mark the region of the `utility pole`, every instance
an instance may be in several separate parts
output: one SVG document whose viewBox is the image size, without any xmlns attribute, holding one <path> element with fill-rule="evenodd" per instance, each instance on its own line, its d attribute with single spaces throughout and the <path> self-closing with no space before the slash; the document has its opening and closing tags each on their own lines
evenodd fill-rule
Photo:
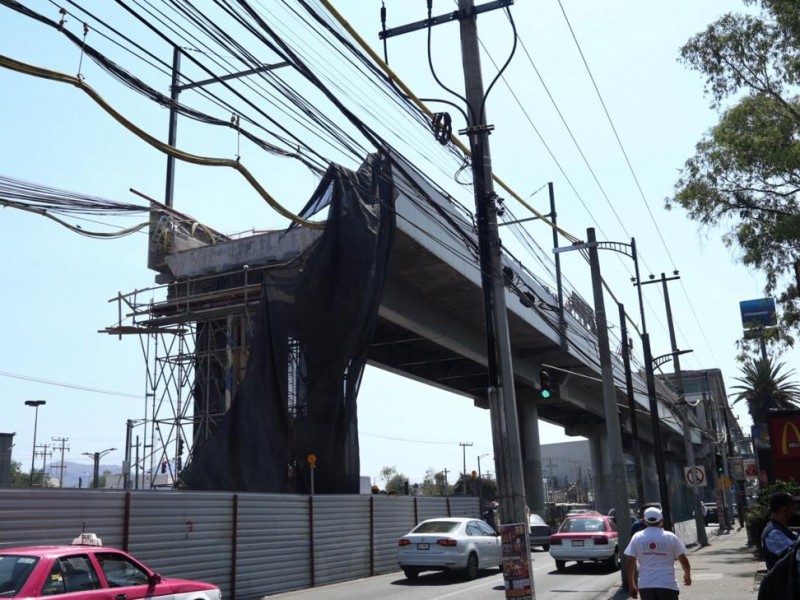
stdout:
<svg viewBox="0 0 800 600">
<path fill-rule="evenodd" d="M 686 458 L 688 467 L 696 467 L 693 443 L 691 439 L 691 432 L 688 421 L 688 406 L 686 402 L 680 362 L 680 355 L 687 351 L 678 351 L 667 282 L 680 279 L 676 271 L 673 277 L 667 278 L 663 272 L 660 279 L 664 296 L 675 375 L 675 381 L 678 398 L 678 403 L 683 402 L 686 407 L 682 420 L 682 432 L 684 440 Z M 701 546 L 708 546 L 708 539 L 706 533 L 699 487 L 695 478 L 693 476 L 691 484 L 693 496 L 693 509 L 698 541 Z M 651 281 L 642 283 L 655 283 Z"/>
<path fill-rule="evenodd" d="M 99 488 L 99 463 L 101 458 L 111 452 L 116 450 L 116 448 L 111 448 L 98 452 L 90 453 L 84 452 L 83 455 L 93 458 L 94 469 L 93 472 L 94 473 L 93 478 L 94 478 L 92 487 L 95 489 Z"/>
<path fill-rule="evenodd" d="M 46 481 L 45 477 L 46 465 L 46 461 L 48 456 L 52 456 L 52 451 L 48 452 L 49 445 L 45 444 L 37 446 L 42 449 L 40 453 L 42 457 L 42 467 L 41 472 L 42 476 L 41 481 L 41 487 L 48 487 L 45 485 Z"/>
<path fill-rule="evenodd" d="M 50 438 L 55 442 L 61 442 L 60 451 L 59 476 L 59 487 L 64 487 L 65 461 L 64 463 L 65 452 L 71 449 L 64 444 L 70 439 L 68 438 Z"/>
<path fill-rule="evenodd" d="M 123 471 L 123 489 L 127 490 L 130 489 L 131 454 L 131 441 L 133 425 L 133 420 L 129 418 L 126 422 L 126 436 Z"/>
<path fill-rule="evenodd" d="M 485 100 L 482 79 L 474 0 L 459 0 L 461 42 L 468 115 L 470 120 L 467 130 L 472 154 L 473 176 L 486 319 L 489 371 L 489 388 L 488 392 L 493 434 L 498 485 L 501 501 L 501 515 L 507 522 L 526 523 L 524 484 L 514 378 L 507 318 L 504 280 L 501 269 L 501 248 L 497 225 L 496 196 L 493 187 L 491 157 L 488 137 L 490 130 L 486 123 Z"/>
<path fill-rule="evenodd" d="M 625 372 L 626 390 L 631 419 L 632 454 L 634 458 L 637 495 L 638 506 L 645 502 L 644 496 L 643 473 L 638 427 L 630 361 L 630 352 L 625 310 L 623 303 L 618 303 L 620 326 L 620 331 L 622 339 L 622 352 L 623 364 Z"/>
<path fill-rule="evenodd" d="M 466 448 L 473 446 L 473 443 L 458 443 L 462 447 L 463 461 L 463 465 L 462 480 L 464 488 L 463 491 L 466 496 L 466 483 L 467 479 L 466 470 Z"/>
<path fill-rule="evenodd" d="M 482 79 L 476 17 L 480 13 L 510 6 L 514 0 L 496 0 L 476 7 L 473 0 L 459 0 L 457 12 L 429 18 L 423 21 L 383 31 L 379 35 L 380 39 L 457 20 L 460 26 L 468 121 L 467 128 L 460 132 L 468 134 L 470 145 L 476 212 L 485 320 L 487 334 L 488 396 L 491 419 L 495 464 L 502 520 L 508 523 L 527 523 L 521 448 L 505 295 L 505 284 L 502 272 L 500 239 L 498 234 L 496 196 L 494 192 L 488 135 L 492 128 L 486 124 L 485 97 Z"/>
<path fill-rule="evenodd" d="M 608 335 L 608 328 L 603 293 L 597 242 L 594 228 L 587 228 L 587 243 L 575 244 L 569 247 L 553 249 L 557 253 L 570 250 L 588 250 L 592 283 L 599 358 L 601 368 L 603 396 L 609 459 L 611 470 L 611 478 L 613 505 L 615 509 L 620 548 L 626 547 L 630 538 L 630 521 L 626 475 L 622 451 L 621 430 L 617 405 L 616 392 Z M 626 570 L 626 558 L 621 554 L 621 570 L 622 586 L 624 590 L 628 589 Z M 603 247 L 619 251 L 621 244 L 607 243 Z"/>
<path fill-rule="evenodd" d="M 448 482 L 447 475 L 449 471 L 446 467 L 442 471 L 444 476 L 443 479 L 444 486 L 443 495 L 446 496 L 448 495 Z"/>
</svg>

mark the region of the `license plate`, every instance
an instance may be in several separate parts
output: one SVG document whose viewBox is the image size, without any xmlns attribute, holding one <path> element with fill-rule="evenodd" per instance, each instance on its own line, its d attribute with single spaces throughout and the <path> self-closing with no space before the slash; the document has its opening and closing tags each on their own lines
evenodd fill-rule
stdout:
<svg viewBox="0 0 800 600">
<path fill-rule="evenodd" d="M 429 544 L 427 543 L 418 543 L 417 545 L 417 549 L 420 550 L 429 550 Z"/>
<path fill-rule="evenodd" d="M 584 546 L 584 540 L 572 540 L 572 546 Z"/>
</svg>

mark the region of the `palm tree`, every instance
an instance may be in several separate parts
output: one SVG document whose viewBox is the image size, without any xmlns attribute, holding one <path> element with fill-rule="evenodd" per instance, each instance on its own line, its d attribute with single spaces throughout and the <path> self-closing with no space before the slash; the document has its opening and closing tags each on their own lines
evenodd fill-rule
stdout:
<svg viewBox="0 0 800 600">
<path fill-rule="evenodd" d="M 792 371 L 781 373 L 785 363 L 774 363 L 771 357 L 766 359 L 749 359 L 741 369 L 742 377 L 734 379 L 742 384 L 731 388 L 739 391 L 732 404 L 745 400 L 754 424 L 766 423 L 770 409 L 796 409 L 800 400 L 800 385 L 790 379 L 796 373 Z"/>
</svg>

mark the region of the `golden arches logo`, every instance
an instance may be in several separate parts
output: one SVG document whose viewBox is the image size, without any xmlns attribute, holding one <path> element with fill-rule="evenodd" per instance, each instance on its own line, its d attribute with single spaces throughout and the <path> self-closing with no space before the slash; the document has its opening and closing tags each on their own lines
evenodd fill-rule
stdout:
<svg viewBox="0 0 800 600">
<path fill-rule="evenodd" d="M 800 450 L 800 430 L 793 421 L 786 421 L 784 424 L 782 434 L 782 441 L 781 448 L 783 457 L 784 456 L 788 455 L 790 449 L 795 450 Z M 788 434 L 790 427 L 794 434 L 795 442 L 790 446 L 788 438 Z"/>
</svg>

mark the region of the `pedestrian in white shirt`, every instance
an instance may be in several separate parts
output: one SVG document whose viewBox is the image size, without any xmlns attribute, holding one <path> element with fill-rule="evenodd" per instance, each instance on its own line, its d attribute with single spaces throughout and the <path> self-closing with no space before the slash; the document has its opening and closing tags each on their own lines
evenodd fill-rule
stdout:
<svg viewBox="0 0 800 600">
<path fill-rule="evenodd" d="M 647 527 L 633 536 L 624 554 L 633 560 L 627 560 L 627 573 L 631 598 L 637 599 L 641 593 L 641 600 L 678 600 L 679 589 L 675 574 L 675 558 L 681 563 L 684 585 L 691 585 L 690 563 L 685 555 L 686 548 L 678 537 L 672 533 L 663 530 L 663 516 L 660 509 L 653 507 L 645 509 L 643 521 Z M 638 583 L 636 579 L 636 569 L 637 561 L 639 569 Z"/>
</svg>

